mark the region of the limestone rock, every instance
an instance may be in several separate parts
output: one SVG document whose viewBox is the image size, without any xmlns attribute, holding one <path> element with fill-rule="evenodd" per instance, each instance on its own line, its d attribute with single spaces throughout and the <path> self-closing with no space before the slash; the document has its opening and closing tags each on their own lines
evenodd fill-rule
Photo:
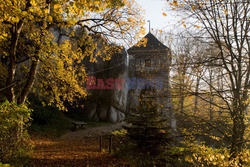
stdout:
<svg viewBox="0 0 250 167">
<path fill-rule="evenodd" d="M 97 113 L 95 113 L 93 117 L 94 122 L 95 121 L 99 121 L 99 118 Z"/>
<path fill-rule="evenodd" d="M 108 112 L 108 108 L 105 106 L 101 106 L 101 107 L 98 114 L 100 122 L 101 121 L 106 121 L 107 119 Z"/>
<path fill-rule="evenodd" d="M 92 106 L 91 104 L 90 111 L 88 114 L 88 118 L 92 119 L 93 118 L 95 113 L 96 113 L 97 105 L 95 102 Z"/>
<path fill-rule="evenodd" d="M 111 106 L 109 113 L 109 121 L 110 121 L 114 123 L 118 122 L 117 121 L 117 117 L 118 119 L 117 113 L 115 108 Z"/>
<path fill-rule="evenodd" d="M 117 122 L 120 122 L 124 120 L 125 118 L 125 114 L 124 113 L 119 111 L 117 115 Z"/>
</svg>

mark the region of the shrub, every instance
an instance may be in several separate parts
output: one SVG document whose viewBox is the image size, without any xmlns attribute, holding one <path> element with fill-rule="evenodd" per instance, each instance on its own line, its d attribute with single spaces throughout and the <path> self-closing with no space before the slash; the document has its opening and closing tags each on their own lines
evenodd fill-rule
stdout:
<svg viewBox="0 0 250 167">
<path fill-rule="evenodd" d="M 210 147 L 208 147 L 203 144 L 196 144 L 198 143 L 193 141 L 191 142 L 187 140 L 184 142 L 186 148 L 184 161 L 190 164 L 195 167 L 203 166 L 206 167 L 215 167 L 219 166 L 224 167 L 234 167 L 249 166 L 250 160 L 250 154 L 249 149 L 246 149 L 235 158 L 233 159 L 229 158 L 231 157 L 229 149 L 225 148 L 219 149 L 214 149 Z"/>
<path fill-rule="evenodd" d="M 10 103 L 7 101 L 1 104 L 0 105 L 0 159 L 2 163 L 10 163 L 11 165 L 18 166 L 23 166 L 27 164 L 31 153 L 32 147 L 27 140 L 29 136 L 27 132 L 27 128 L 29 124 L 31 111 L 30 109 L 23 105 L 18 105 L 14 103 Z"/>
<path fill-rule="evenodd" d="M 32 122 L 29 131 L 31 135 L 40 136 L 44 136 L 48 137 L 57 138 L 59 137 L 67 131 L 71 124 L 70 123 L 64 116 L 62 111 L 60 111 L 57 107 L 51 106 L 46 105 L 46 103 L 42 104 L 42 102 L 35 95 L 31 94 L 29 97 L 29 101 L 30 103 L 29 107 L 35 111 L 31 113 Z"/>
<path fill-rule="evenodd" d="M 7 164 L 2 164 L 0 161 L 0 167 L 11 167 L 11 165 Z"/>
</svg>

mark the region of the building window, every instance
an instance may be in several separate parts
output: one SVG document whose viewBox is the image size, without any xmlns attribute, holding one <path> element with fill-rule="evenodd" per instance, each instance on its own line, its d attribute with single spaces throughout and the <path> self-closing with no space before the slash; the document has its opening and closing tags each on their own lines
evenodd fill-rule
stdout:
<svg viewBox="0 0 250 167">
<path fill-rule="evenodd" d="M 151 67 L 151 59 L 145 59 L 145 66 L 147 67 Z"/>
</svg>

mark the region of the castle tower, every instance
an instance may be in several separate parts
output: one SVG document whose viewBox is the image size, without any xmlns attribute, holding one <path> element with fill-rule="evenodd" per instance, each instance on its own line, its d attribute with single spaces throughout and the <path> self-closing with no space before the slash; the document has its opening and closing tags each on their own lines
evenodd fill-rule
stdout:
<svg viewBox="0 0 250 167">
<path fill-rule="evenodd" d="M 129 79 L 128 86 L 129 90 L 128 105 L 128 111 L 135 107 L 139 105 L 139 100 L 142 98 L 154 98 L 158 105 L 158 110 L 168 118 L 169 122 L 174 130 L 176 128 L 174 116 L 172 112 L 171 96 L 170 91 L 169 75 L 170 71 L 171 59 L 171 53 L 170 49 L 161 43 L 154 35 L 149 32 L 146 36 L 141 39 L 138 43 L 127 50 L 129 57 Z M 146 94 L 143 92 L 147 92 Z"/>
</svg>

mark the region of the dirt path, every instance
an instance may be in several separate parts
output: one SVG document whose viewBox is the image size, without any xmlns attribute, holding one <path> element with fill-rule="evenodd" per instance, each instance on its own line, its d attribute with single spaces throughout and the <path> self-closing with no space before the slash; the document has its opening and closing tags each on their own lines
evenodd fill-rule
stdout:
<svg viewBox="0 0 250 167">
<path fill-rule="evenodd" d="M 31 160 L 31 166 L 36 167 L 92 167 L 101 166 L 105 167 L 114 166 L 122 167 L 131 166 L 127 162 L 120 158 L 114 156 L 114 155 L 110 154 L 106 151 L 99 152 L 98 140 L 91 138 L 87 138 L 81 141 L 75 140 L 76 141 L 64 140 L 57 140 L 41 139 L 33 141 L 35 145 L 33 156 Z"/>
<path fill-rule="evenodd" d="M 114 156 L 113 154 L 109 154 L 107 149 L 100 152 L 99 143 L 99 135 L 107 133 L 115 130 L 121 128 L 126 123 L 117 123 L 117 124 L 105 126 L 93 127 L 88 128 L 76 131 L 77 132 L 69 132 L 64 135 L 59 139 L 53 139 L 45 138 L 41 139 L 37 138 L 33 139 L 32 141 L 35 146 L 33 156 L 31 160 L 31 166 L 36 167 L 93 167 L 97 166 L 104 167 L 114 166 L 121 167 L 128 167 L 133 166 L 122 159 Z"/>
<path fill-rule="evenodd" d="M 81 140 L 85 138 L 86 137 L 92 137 L 97 136 L 111 132 L 121 128 L 127 124 L 123 122 L 122 122 L 114 124 L 105 126 L 92 127 L 80 130 L 78 130 L 75 132 L 69 132 L 62 136 L 60 139 L 65 140 Z"/>
</svg>

